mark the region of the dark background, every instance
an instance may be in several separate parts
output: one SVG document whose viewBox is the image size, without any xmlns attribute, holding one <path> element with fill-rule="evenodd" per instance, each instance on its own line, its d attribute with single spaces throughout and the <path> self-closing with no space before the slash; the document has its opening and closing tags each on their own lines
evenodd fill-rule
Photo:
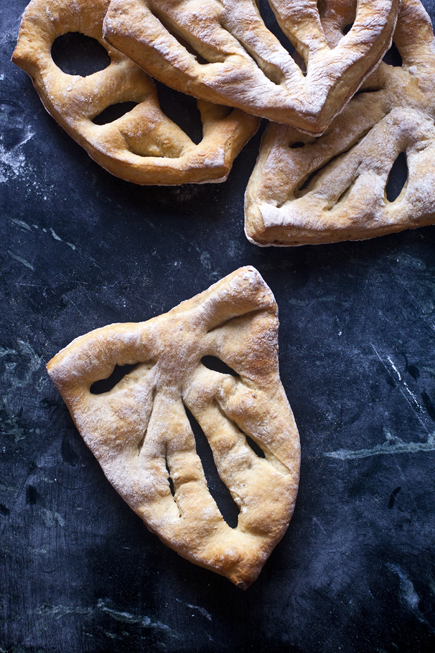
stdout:
<svg viewBox="0 0 435 653">
<path fill-rule="evenodd" d="M 2 4 L 0 91 L 0 192 L 2 200 L 0 366 L 0 653 L 203 652 L 237 651 L 350 653 L 372 651 L 393 653 L 435 650 L 434 488 L 435 430 L 435 228 L 429 227 L 364 242 L 292 249 L 260 249 L 248 243 L 243 232 L 243 194 L 258 151 L 260 133 L 243 149 L 226 184 L 175 187 L 137 187 L 112 177 L 91 160 L 46 113 L 28 77 L 10 63 L 25 0 Z M 282 379 L 300 430 L 302 450 L 301 484 L 295 514 L 288 531 L 252 587 L 243 593 L 228 581 L 183 560 L 154 537 L 114 491 L 79 436 L 64 404 L 45 372 L 45 363 L 75 337 L 112 322 L 142 321 L 167 311 L 242 265 L 255 265 L 275 293 L 280 312 L 280 362 Z M 167 93 L 164 102 L 182 119 L 184 110 Z M 196 104 L 186 100 L 187 113 Z"/>
</svg>

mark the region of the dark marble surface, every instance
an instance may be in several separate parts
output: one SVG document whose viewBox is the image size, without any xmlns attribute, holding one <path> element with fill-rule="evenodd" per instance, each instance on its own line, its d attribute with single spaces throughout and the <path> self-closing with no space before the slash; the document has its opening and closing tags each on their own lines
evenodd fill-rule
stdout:
<svg viewBox="0 0 435 653">
<path fill-rule="evenodd" d="M 25 0 L 2 4 L 0 92 L 0 190 L 2 206 L 0 364 L 0 652 L 43 653 L 150 652 L 187 653 L 248 651 L 309 653 L 412 652 L 435 650 L 435 503 L 435 229 L 431 227 L 365 242 L 293 249 L 260 249 L 248 243 L 243 234 L 243 192 L 258 152 L 259 134 L 242 151 L 226 184 L 170 188 L 138 188 L 113 178 L 90 159 L 45 112 L 27 76 L 9 63 Z M 282 379 L 300 430 L 303 457 L 299 497 L 292 524 L 253 586 L 243 594 L 223 578 L 189 564 L 163 545 L 119 498 L 77 433 L 66 408 L 46 374 L 45 363 L 76 336 L 114 321 L 143 321 L 168 310 L 243 264 L 256 265 L 276 295 L 280 310 L 280 360 Z"/>
</svg>

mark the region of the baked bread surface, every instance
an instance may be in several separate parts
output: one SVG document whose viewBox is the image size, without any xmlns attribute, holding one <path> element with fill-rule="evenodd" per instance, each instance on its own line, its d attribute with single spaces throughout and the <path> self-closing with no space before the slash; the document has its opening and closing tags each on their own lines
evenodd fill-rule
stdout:
<svg viewBox="0 0 435 653">
<path fill-rule="evenodd" d="M 278 122 L 292 125 L 313 134 L 321 134 L 357 90 L 364 79 L 376 66 L 390 45 L 399 7 L 399 0 L 361 0 L 358 4 L 342 0 L 269 0 L 282 31 L 297 50 L 296 59 L 285 49 L 263 22 L 256 0 L 112 0 L 104 22 L 105 38 L 155 77 L 173 88 L 211 102 L 237 107 L 247 112 Z M 334 48 L 326 37 L 320 17 L 326 10 L 332 15 L 340 33 L 352 24 L 351 29 Z"/>
<path fill-rule="evenodd" d="M 203 128 L 203 139 L 197 144 L 161 111 L 154 81 L 139 67 L 105 41 L 102 35 L 103 20 L 110 0 L 32 0 L 23 14 L 18 40 L 12 59 L 14 63 L 29 74 L 46 109 L 68 133 L 75 140 L 103 167 L 116 176 L 138 184 L 169 185 L 187 183 L 220 182 L 227 178 L 233 162 L 243 146 L 258 129 L 259 121 L 238 111 L 200 101 L 198 105 Z M 53 62 L 51 48 L 56 38 L 70 32 L 78 32 L 95 39 L 108 51 L 111 62 L 108 67 L 85 77 L 66 74 Z M 138 103 L 133 109 L 113 122 L 101 125 L 94 123 L 94 119 L 110 106 L 126 102 Z"/>
<path fill-rule="evenodd" d="M 297 428 L 279 376 L 277 335 L 278 331 L 277 306 L 271 291 L 253 267 L 239 269 L 194 298 L 184 302 L 166 314 L 143 323 L 110 325 L 76 339 L 47 364 L 48 373 L 64 399 L 81 435 L 98 460 L 106 476 L 126 502 L 165 543 L 190 561 L 225 576 L 241 588 L 246 588 L 256 579 L 270 553 L 285 532 L 294 509 L 299 479 L 300 448 Z M 201 427 L 210 445 L 218 472 L 239 509 L 238 524 L 234 529 L 226 523 L 208 489 L 186 408 L 190 411 Z M 90 386 L 111 374 L 116 365 L 137 364 L 111 391 L 94 395 Z M 237 376 L 211 370 L 200 361 L 206 356 L 216 356 L 236 372 Z M 249 437 L 265 452 L 263 458 L 249 445 Z"/>
<path fill-rule="evenodd" d="M 346 240 L 360 240 L 435 223 L 435 42 L 430 19 L 419 0 L 403 0 L 393 41 L 402 58 L 402 66 L 392 66 L 383 62 L 327 130 L 319 139 L 307 137 L 293 128 L 269 124 L 263 137 L 258 159 L 245 193 L 245 231 L 250 242 L 262 246 L 272 245 L 283 246 L 336 242 Z M 393 166 L 400 154 L 406 155 L 407 179 L 399 195 L 392 201 L 388 200 L 386 189 Z M 325 31 L 332 42 L 341 37 L 332 24 L 325 20 Z"/>
</svg>

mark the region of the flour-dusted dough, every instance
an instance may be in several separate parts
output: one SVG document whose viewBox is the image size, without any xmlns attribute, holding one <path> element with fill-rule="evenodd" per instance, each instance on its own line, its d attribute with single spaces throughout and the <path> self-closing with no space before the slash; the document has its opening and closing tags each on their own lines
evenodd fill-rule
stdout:
<svg viewBox="0 0 435 653">
<path fill-rule="evenodd" d="M 258 160 L 248 185 L 245 200 L 245 228 L 248 239 L 258 245 L 300 245 L 364 239 L 435 223 L 435 43 L 430 19 L 419 0 L 402 0 L 402 6 L 393 40 L 402 58 L 402 65 L 395 67 L 382 63 L 323 136 L 316 140 L 305 136 L 293 129 L 278 125 L 269 125 L 263 139 Z M 400 194 L 393 202 L 387 199 L 386 188 L 392 167 L 400 153 L 406 154 L 408 178 Z M 340 38 L 331 27 L 327 32 L 330 39 Z M 306 187 L 301 188 L 314 173 Z"/>
<path fill-rule="evenodd" d="M 169 185 L 187 183 L 220 182 L 227 178 L 234 160 L 244 145 L 258 128 L 258 120 L 238 110 L 230 111 L 226 108 L 199 101 L 198 105 L 203 126 L 203 140 L 197 145 L 161 111 L 154 82 L 143 70 L 108 44 L 102 37 L 102 23 L 110 0 L 32 0 L 24 12 L 13 62 L 29 74 L 47 110 L 59 123 L 99 164 L 117 177 L 139 184 Z M 112 63 L 105 69 L 85 77 L 65 74 L 54 63 L 51 54 L 51 47 L 56 38 L 68 32 L 78 32 L 95 39 L 106 48 Z M 122 102 L 137 102 L 133 109 L 115 121 L 100 126 L 92 121 L 108 107 Z"/>
<path fill-rule="evenodd" d="M 310 133 L 321 134 L 356 91 L 364 79 L 374 68 L 390 45 L 400 0 L 360 0 L 357 10 L 345 0 L 269 0 L 282 30 L 294 45 L 306 68 L 306 75 L 279 41 L 265 26 L 255 0 L 112 0 L 104 24 L 105 38 L 155 77 L 177 89 L 208 101 L 233 106 L 280 123 L 290 124 Z M 322 14 L 326 5 L 342 30 L 353 23 L 352 28 L 334 49 L 329 46 L 320 20 L 318 3 Z"/>
<path fill-rule="evenodd" d="M 190 561 L 227 577 L 239 587 L 246 588 L 256 579 L 271 551 L 285 533 L 294 508 L 298 486 L 300 451 L 298 431 L 279 376 L 277 307 L 272 293 L 258 272 L 251 266 L 234 272 L 192 299 L 184 302 L 166 314 L 143 323 L 116 324 L 101 328 L 75 340 L 48 363 L 47 369 L 68 407 L 79 431 L 99 462 L 108 479 L 128 504 L 165 543 Z M 219 474 L 240 510 L 236 529 L 227 525 L 209 491 L 185 407 L 193 414 L 208 439 Z M 111 390 L 102 394 L 92 394 L 90 387 L 98 380 L 109 377 L 115 365 L 134 364 L 138 366 Z M 206 356 L 216 356 L 238 373 L 237 377 L 208 369 L 200 360 Z M 246 435 L 264 451 L 264 458 L 254 452 Z"/>
</svg>

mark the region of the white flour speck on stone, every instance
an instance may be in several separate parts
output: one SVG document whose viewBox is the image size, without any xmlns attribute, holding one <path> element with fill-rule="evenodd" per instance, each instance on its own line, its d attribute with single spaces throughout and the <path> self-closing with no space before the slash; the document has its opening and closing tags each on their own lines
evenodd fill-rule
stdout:
<svg viewBox="0 0 435 653">
<path fill-rule="evenodd" d="M 27 130 L 22 141 L 10 150 L 7 150 L 0 142 L 0 183 L 5 183 L 11 179 L 18 177 L 23 173 L 26 167 L 26 161 L 25 156 L 22 150 L 23 145 L 34 136 L 34 133 L 29 130 Z"/>
</svg>

